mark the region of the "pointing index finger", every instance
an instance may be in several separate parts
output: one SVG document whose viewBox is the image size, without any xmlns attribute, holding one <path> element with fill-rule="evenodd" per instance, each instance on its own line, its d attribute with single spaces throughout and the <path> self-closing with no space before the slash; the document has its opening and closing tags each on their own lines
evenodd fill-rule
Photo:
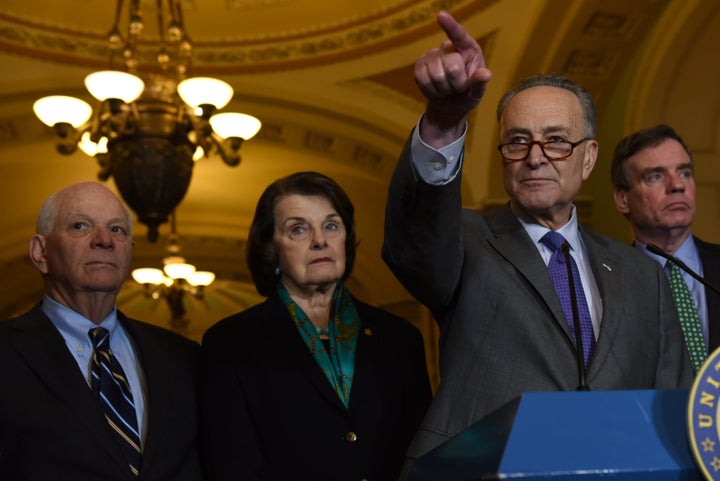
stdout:
<svg viewBox="0 0 720 481">
<path fill-rule="evenodd" d="M 479 45 L 471 35 L 467 33 L 461 25 L 456 21 L 452 15 L 445 11 L 439 11 L 437 18 L 438 22 L 455 49 L 466 60 L 470 57 L 477 54 L 477 52 L 481 50 Z"/>
</svg>

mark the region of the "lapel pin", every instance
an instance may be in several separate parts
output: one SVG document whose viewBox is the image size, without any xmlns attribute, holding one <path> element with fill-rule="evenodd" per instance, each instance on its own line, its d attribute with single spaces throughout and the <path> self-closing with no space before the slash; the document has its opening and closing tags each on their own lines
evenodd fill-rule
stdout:
<svg viewBox="0 0 720 481">
<path fill-rule="evenodd" d="M 369 328 L 365 328 L 364 333 L 368 336 L 372 336 L 373 334 L 372 330 Z"/>
<path fill-rule="evenodd" d="M 607 264 L 605 263 L 601 264 L 610 272 L 612 272 L 612 268 Z"/>
</svg>

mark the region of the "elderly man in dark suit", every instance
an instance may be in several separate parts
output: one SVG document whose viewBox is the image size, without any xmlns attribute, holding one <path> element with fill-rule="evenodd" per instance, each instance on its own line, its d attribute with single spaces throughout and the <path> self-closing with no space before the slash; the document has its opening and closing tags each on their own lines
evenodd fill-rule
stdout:
<svg viewBox="0 0 720 481">
<path fill-rule="evenodd" d="M 115 307 L 116 295 L 129 272 L 133 245 L 131 234 L 132 216 L 116 195 L 99 183 L 87 182 L 72 185 L 50 196 L 42 206 L 38 217 L 37 232 L 30 241 L 30 259 L 43 276 L 46 293 L 41 303 L 23 315 L 0 324 L 0 479 L 16 481 L 84 480 L 200 481 L 197 439 L 196 390 L 198 345 L 169 331 L 124 317 Z"/>
<path fill-rule="evenodd" d="M 593 233 L 579 225 L 573 200 L 595 165 L 598 148 L 593 101 L 586 91 L 563 76 L 547 75 L 530 77 L 501 99 L 498 112 L 504 184 L 511 202 L 488 217 L 461 207 L 461 166 L 472 160 L 462 157 L 467 117 L 481 99 L 490 77 L 480 46 L 447 12 L 441 12 L 437 19 L 449 39 L 416 61 L 415 79 L 428 101 L 425 113 L 411 135 L 391 180 L 386 215 L 383 258 L 406 288 L 431 310 L 441 329 L 441 385 L 408 452 L 409 459 L 420 456 L 526 391 L 645 389 L 688 387 L 693 379 L 667 280 L 660 267 L 631 247 Z"/>
<path fill-rule="evenodd" d="M 635 237 L 634 245 L 664 266 L 671 279 L 672 265 L 662 253 L 669 254 L 680 260 L 695 273 L 706 278 L 711 286 L 720 286 L 720 245 L 707 243 L 693 235 L 691 230 L 696 211 L 696 186 L 694 176 L 694 162 L 690 151 L 679 134 L 671 126 L 661 124 L 636 131 L 622 139 L 615 148 L 611 171 L 616 207 L 630 221 Z M 685 325 L 684 330 L 687 345 L 697 370 L 709 352 L 720 347 L 720 294 L 707 287 L 687 272 L 679 270 L 680 275 L 692 297 L 701 333 L 697 351 L 693 351 L 692 327 Z M 654 253 L 647 249 L 648 245 L 661 251 Z"/>
</svg>

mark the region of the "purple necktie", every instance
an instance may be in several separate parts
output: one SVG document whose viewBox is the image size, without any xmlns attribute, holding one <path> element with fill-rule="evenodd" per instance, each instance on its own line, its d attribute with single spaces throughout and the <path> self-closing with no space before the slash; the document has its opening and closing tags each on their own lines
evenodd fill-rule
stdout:
<svg viewBox="0 0 720 481">
<path fill-rule="evenodd" d="M 561 247 L 568 242 L 561 234 L 550 230 L 539 240 L 553 252 L 548 265 L 549 272 L 574 340 L 575 333 L 570 286 L 565 258 Z M 595 346 L 595 338 L 589 309 L 587 303 L 577 265 L 574 259 L 568 254 L 570 261 L 575 290 L 583 350 L 583 354 L 586 372 L 590 362 Z"/>
</svg>

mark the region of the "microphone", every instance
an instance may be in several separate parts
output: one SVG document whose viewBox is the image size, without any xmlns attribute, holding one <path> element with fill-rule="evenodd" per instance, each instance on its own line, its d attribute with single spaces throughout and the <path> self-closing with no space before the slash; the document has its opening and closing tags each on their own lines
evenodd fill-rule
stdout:
<svg viewBox="0 0 720 481">
<path fill-rule="evenodd" d="M 716 293 L 720 295 L 720 290 L 715 286 L 692 270 L 682 261 L 678 258 L 665 252 L 657 246 L 649 243 L 645 246 L 647 250 L 668 260 L 674 263 L 698 281 Z"/>
<path fill-rule="evenodd" d="M 579 315 L 577 295 L 575 289 L 575 280 L 572 272 L 571 261 L 568 242 L 562 244 L 561 249 L 565 259 L 565 263 L 567 267 L 572 310 L 574 331 L 576 344 L 576 361 L 578 369 L 578 377 L 579 381 L 577 391 L 589 391 L 586 381 L 585 374 L 584 351 Z"/>
</svg>

